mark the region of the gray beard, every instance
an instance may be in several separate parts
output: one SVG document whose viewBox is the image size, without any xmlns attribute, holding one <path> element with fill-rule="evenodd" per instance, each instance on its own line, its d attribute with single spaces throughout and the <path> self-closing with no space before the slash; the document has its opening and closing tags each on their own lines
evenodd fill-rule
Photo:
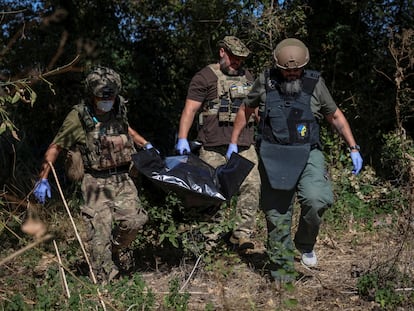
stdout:
<svg viewBox="0 0 414 311">
<path fill-rule="evenodd" d="M 239 70 L 230 69 L 230 67 L 229 66 L 225 66 L 225 61 L 224 59 L 220 59 L 219 63 L 220 65 L 220 70 L 225 74 L 231 76 L 238 76 L 239 74 Z"/>
<path fill-rule="evenodd" d="M 298 80 L 290 81 L 286 81 L 281 83 L 280 85 L 280 89 L 282 93 L 287 95 L 290 96 L 294 96 L 298 94 L 302 91 L 302 80 L 300 79 L 296 79 Z"/>
</svg>

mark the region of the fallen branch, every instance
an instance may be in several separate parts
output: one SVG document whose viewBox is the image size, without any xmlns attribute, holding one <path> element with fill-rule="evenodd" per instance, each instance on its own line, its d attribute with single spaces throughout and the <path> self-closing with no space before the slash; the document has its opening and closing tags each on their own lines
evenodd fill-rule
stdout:
<svg viewBox="0 0 414 311">
<path fill-rule="evenodd" d="M 398 288 L 394 290 L 397 292 L 399 292 L 404 291 L 402 292 L 414 291 L 414 288 Z"/>
</svg>

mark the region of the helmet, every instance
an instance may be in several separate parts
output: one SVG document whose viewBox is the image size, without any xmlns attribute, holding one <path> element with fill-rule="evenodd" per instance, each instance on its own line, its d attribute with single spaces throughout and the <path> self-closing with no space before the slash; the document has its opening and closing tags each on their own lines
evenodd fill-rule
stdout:
<svg viewBox="0 0 414 311">
<path fill-rule="evenodd" d="M 310 58 L 308 49 L 305 44 L 301 41 L 297 39 L 293 38 L 287 38 L 289 39 L 282 40 L 276 47 L 273 53 L 274 58 L 276 62 L 276 66 L 282 69 L 291 69 L 300 68 L 304 66 L 308 63 Z"/>
<path fill-rule="evenodd" d="M 240 57 L 248 57 L 250 53 L 250 50 L 245 46 L 241 40 L 234 36 L 225 36 L 224 39 L 219 42 L 219 47 L 223 47 L 229 51 L 234 55 Z"/>
<path fill-rule="evenodd" d="M 87 93 L 91 94 L 97 97 L 109 98 L 116 96 L 119 92 L 122 86 L 121 81 L 120 75 L 112 69 L 106 67 L 98 66 L 93 69 L 87 76 L 85 80 L 85 84 Z"/>
</svg>

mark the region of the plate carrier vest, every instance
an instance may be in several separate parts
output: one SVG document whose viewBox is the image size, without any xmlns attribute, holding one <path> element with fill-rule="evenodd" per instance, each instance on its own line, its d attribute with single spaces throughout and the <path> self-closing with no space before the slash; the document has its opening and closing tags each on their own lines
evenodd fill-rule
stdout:
<svg viewBox="0 0 414 311">
<path fill-rule="evenodd" d="M 261 112 L 260 118 L 259 133 L 262 139 L 274 144 L 289 145 L 293 145 L 310 144 L 312 148 L 320 147 L 319 135 L 320 127 L 311 109 L 311 97 L 316 84 L 319 79 L 320 73 L 315 71 L 306 70 L 302 79 L 303 84 L 302 91 L 297 97 L 285 96 L 280 92 L 275 69 L 270 69 L 265 72 L 266 101 L 265 110 Z"/>
<path fill-rule="evenodd" d="M 245 98 L 252 88 L 252 83 L 248 81 L 245 75 L 235 76 L 226 75 L 222 72 L 217 64 L 210 64 L 209 68 L 214 72 L 217 77 L 217 93 L 218 97 L 215 99 L 205 103 L 203 107 L 203 111 L 200 115 L 199 121 L 199 125 L 203 125 L 203 117 L 209 115 L 217 115 L 219 120 L 223 124 L 231 124 L 234 122 L 235 118 L 243 99 Z M 249 123 L 255 121 L 253 116 L 249 119 Z"/>
<path fill-rule="evenodd" d="M 136 152 L 132 139 L 128 133 L 128 127 L 127 112 L 124 99 L 119 96 L 114 105 L 111 118 L 105 122 L 100 122 L 92 115 L 90 107 L 83 102 L 73 107 L 78 113 L 86 134 L 86 145 L 77 146 L 81 153 L 85 169 L 90 170 L 100 171 L 127 165 L 131 164 L 131 155 Z"/>
<path fill-rule="evenodd" d="M 320 147 L 319 138 L 319 125 L 311 109 L 311 97 L 316 84 L 319 79 L 319 73 L 312 71 L 305 71 L 304 76 L 301 78 L 303 83 L 302 90 L 297 96 L 287 96 L 281 93 L 277 78 L 277 73 L 275 69 L 269 69 L 265 73 L 266 101 L 264 110 L 261 114 L 259 129 L 258 150 L 270 184 L 273 189 L 286 190 L 290 190 L 294 188 L 307 162 L 311 150 Z"/>
</svg>

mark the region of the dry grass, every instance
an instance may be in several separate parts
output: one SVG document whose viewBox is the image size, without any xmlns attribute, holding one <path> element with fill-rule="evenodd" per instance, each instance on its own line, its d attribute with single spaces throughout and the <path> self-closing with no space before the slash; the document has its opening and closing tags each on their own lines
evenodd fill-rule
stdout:
<svg viewBox="0 0 414 311">
<path fill-rule="evenodd" d="M 169 292 L 169 281 L 178 277 L 183 290 L 191 294 L 188 310 L 192 311 L 203 310 L 229 311 L 234 310 L 304 310 L 355 311 L 380 310 L 376 303 L 364 300 L 358 294 L 356 286 L 359 276 L 380 264 L 391 265 L 396 256 L 399 270 L 410 276 L 414 275 L 413 227 L 405 222 L 404 227 L 409 228 L 403 235 L 398 229 L 403 225 L 395 226 L 387 222 L 380 222 L 375 232 L 359 231 L 352 222 L 346 231 L 336 232 L 323 224 L 316 248 L 319 264 L 317 268 L 309 269 L 302 266 L 299 261 L 299 253 L 296 257 L 296 269 L 301 275 L 292 288 L 278 288 L 268 277 L 263 266 L 265 258 L 264 250 L 265 228 L 256 234 L 257 251 L 249 254 L 240 254 L 231 250 L 215 257 L 215 261 L 207 264 L 203 257 L 199 262 L 180 257 L 180 253 L 168 253 L 161 256 L 154 254 L 147 256 L 135 252 L 136 269 L 135 273 L 140 273 L 148 286 L 157 296 L 157 310 L 163 310 L 163 299 Z M 27 267 L 19 267 L 18 259 L 10 265 L 4 266 L 3 277 L 13 273 L 17 279 L 30 275 L 42 276 L 48 265 L 56 264 L 54 259 L 40 262 L 29 271 Z M 61 232 L 62 240 L 69 241 L 73 239 L 73 233 L 58 216 L 49 227 L 54 233 Z M 5 296 L 10 289 L 4 288 L 0 296 Z M 409 288 L 407 294 L 412 293 Z M 400 310 L 414 310 L 407 308 Z"/>
<path fill-rule="evenodd" d="M 340 236 L 332 236 L 323 228 L 316 249 L 319 261 L 318 267 L 313 269 L 306 268 L 300 264 L 298 255 L 295 265 L 301 276 L 296 282 L 294 287 L 290 289 L 279 289 L 263 272 L 260 263 L 264 255 L 259 253 L 244 255 L 240 255 L 241 261 L 235 264 L 233 259 L 222 258 L 216 262 L 212 271 L 206 269 L 205 265 L 201 264 L 196 267 L 196 273 L 188 280 L 189 275 L 195 266 L 189 263 L 165 270 L 141 272 L 147 284 L 160 298 L 168 292 L 168 281 L 175 276 L 184 282 L 188 282 L 186 289 L 191 295 L 189 310 L 205 310 L 208 303 L 214 306 L 214 310 L 266 310 L 342 310 L 357 311 L 378 310 L 378 304 L 361 299 L 358 294 L 356 286 L 358 277 L 379 263 L 383 263 L 393 258 L 400 246 L 397 240 L 393 240 L 391 232 L 385 228 L 380 233 L 369 233 L 357 232 L 353 230 Z M 400 253 L 399 262 L 405 263 L 404 271 L 413 271 L 413 264 L 410 259 L 414 255 L 412 247 L 407 247 Z M 296 301 L 296 305 L 289 302 Z"/>
</svg>

